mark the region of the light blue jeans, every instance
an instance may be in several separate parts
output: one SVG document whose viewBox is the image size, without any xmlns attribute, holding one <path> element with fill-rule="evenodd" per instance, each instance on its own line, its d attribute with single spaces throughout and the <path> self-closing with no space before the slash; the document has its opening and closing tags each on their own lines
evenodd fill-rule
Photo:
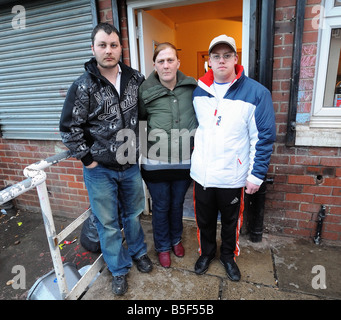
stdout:
<svg viewBox="0 0 341 320">
<path fill-rule="evenodd" d="M 113 276 L 123 275 L 127 274 L 132 266 L 132 258 L 138 258 L 147 253 L 147 247 L 144 241 L 144 233 L 140 223 L 139 215 L 143 212 L 145 201 L 141 174 L 137 164 L 124 171 L 115 171 L 100 165 L 92 169 L 88 169 L 84 166 L 84 179 L 86 187 L 88 191 L 91 208 L 94 214 L 104 260 Z M 127 250 L 122 244 L 122 236 L 119 223 L 119 215 L 120 213 L 124 231 L 125 237 L 128 248 Z M 117 208 L 120 200 L 120 212 Z"/>
</svg>

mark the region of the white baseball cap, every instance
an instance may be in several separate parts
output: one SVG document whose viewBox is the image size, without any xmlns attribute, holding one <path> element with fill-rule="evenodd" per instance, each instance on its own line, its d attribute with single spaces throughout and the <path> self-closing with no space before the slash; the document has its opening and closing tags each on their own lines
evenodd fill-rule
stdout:
<svg viewBox="0 0 341 320">
<path fill-rule="evenodd" d="M 218 45 L 223 43 L 228 45 L 233 49 L 236 54 L 237 52 L 237 50 L 235 40 L 231 37 L 226 36 L 228 35 L 220 35 L 212 40 L 209 47 L 209 54 L 210 54 L 214 46 Z"/>
</svg>

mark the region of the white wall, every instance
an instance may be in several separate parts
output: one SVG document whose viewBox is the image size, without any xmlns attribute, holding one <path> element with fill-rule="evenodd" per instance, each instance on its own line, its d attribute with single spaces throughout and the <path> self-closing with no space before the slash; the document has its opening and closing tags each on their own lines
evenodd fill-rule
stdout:
<svg viewBox="0 0 341 320">
<path fill-rule="evenodd" d="M 153 58 L 153 41 L 162 42 L 170 42 L 175 44 L 175 30 L 171 28 L 154 17 L 143 10 L 141 13 L 142 15 L 143 40 L 143 51 L 145 63 L 145 75 L 147 78 L 154 69 L 153 66 L 152 56 Z"/>
</svg>

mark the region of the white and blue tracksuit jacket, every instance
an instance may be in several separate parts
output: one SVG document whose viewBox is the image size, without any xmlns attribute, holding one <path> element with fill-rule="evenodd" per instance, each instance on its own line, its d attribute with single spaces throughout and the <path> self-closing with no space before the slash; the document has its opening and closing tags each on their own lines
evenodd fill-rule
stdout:
<svg viewBox="0 0 341 320">
<path fill-rule="evenodd" d="M 247 180 L 257 185 L 261 185 L 267 173 L 274 142 L 276 137 L 275 118 L 271 95 L 268 89 L 257 82 L 245 76 L 243 67 L 237 64 L 236 69 L 237 77 L 231 84 L 223 99 L 219 100 L 216 96 L 213 84 L 214 80 L 212 69 L 208 71 L 198 82 L 198 86 L 193 93 L 193 102 L 199 125 L 196 132 L 190 173 L 192 178 L 204 187 L 229 188 L 237 188 L 244 187 Z"/>
</svg>

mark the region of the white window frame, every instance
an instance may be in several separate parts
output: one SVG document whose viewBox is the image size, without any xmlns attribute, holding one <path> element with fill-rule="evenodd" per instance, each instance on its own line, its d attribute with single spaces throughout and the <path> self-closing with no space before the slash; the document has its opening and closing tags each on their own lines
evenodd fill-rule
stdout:
<svg viewBox="0 0 341 320">
<path fill-rule="evenodd" d="M 331 42 L 331 37 L 332 29 L 341 28 L 341 7 L 334 7 L 335 0 L 325 0 L 321 7 L 321 14 L 324 17 L 320 17 L 318 48 L 314 90 L 312 109 L 309 125 L 297 124 L 296 145 L 331 147 L 341 147 L 341 108 L 333 108 L 323 107 L 324 101 L 328 67 Z"/>
</svg>

